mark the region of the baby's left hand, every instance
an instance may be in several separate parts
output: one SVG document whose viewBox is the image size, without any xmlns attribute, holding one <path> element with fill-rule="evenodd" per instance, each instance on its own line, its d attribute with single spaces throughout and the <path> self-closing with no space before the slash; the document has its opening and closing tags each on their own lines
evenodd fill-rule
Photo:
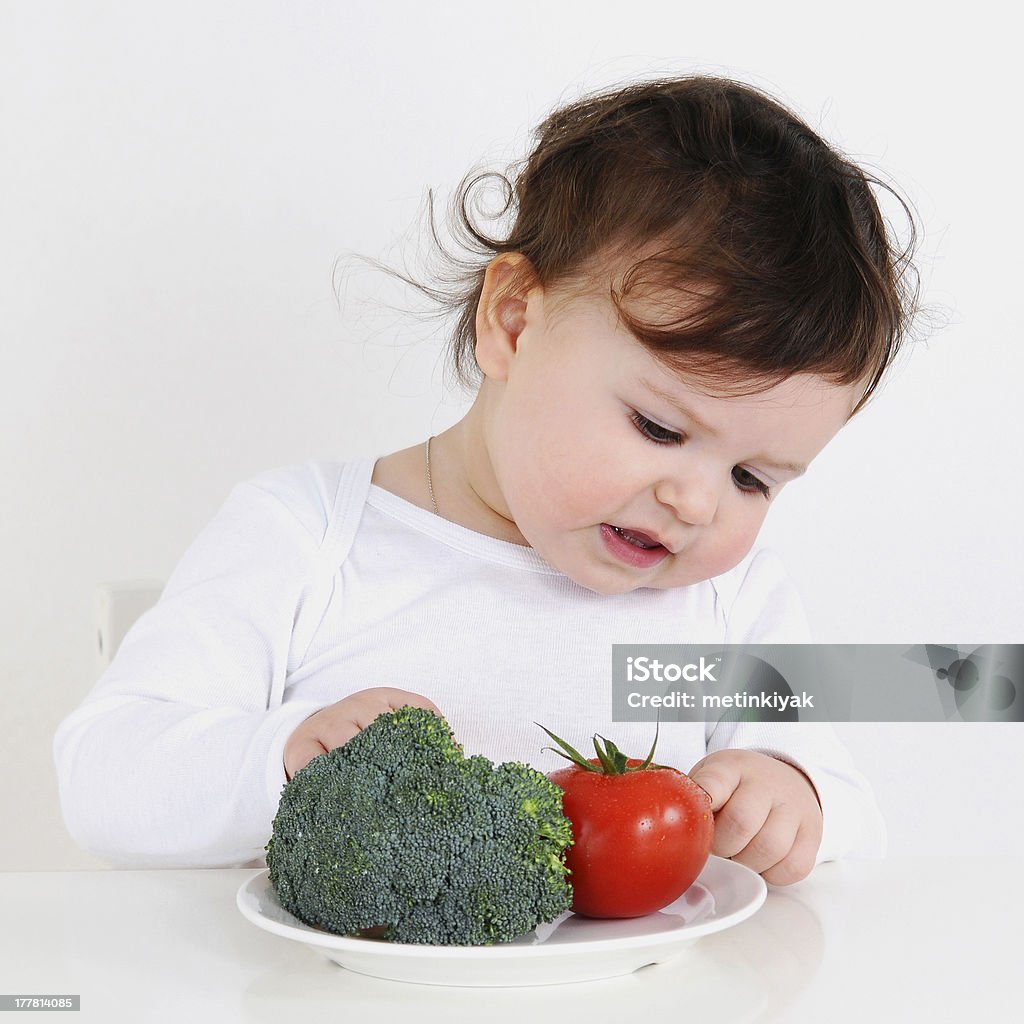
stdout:
<svg viewBox="0 0 1024 1024">
<path fill-rule="evenodd" d="M 715 820 L 715 833 L 712 852 L 740 863 L 763 875 L 766 881 L 775 885 L 787 885 L 805 878 L 813 867 L 822 836 L 822 813 L 815 789 L 803 773 L 789 764 L 762 753 L 741 749 L 725 749 L 710 754 L 697 763 L 687 775 L 710 793 Z"/>
</svg>

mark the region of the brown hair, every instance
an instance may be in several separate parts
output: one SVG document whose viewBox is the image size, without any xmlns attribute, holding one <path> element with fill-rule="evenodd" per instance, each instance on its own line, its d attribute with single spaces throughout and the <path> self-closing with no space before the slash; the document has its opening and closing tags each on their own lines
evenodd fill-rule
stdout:
<svg viewBox="0 0 1024 1024">
<path fill-rule="evenodd" d="M 437 235 L 430 192 L 430 225 L 435 242 L 454 272 L 447 275 L 448 289 L 423 285 L 398 274 L 458 318 L 448 346 L 456 378 L 469 386 L 477 379 L 475 319 L 487 264 L 499 253 L 518 252 L 527 258 L 516 274 L 528 274 L 545 289 L 560 284 L 605 291 L 614 268 L 627 267 L 610 296 L 625 327 L 669 368 L 694 372 L 721 387 L 741 376 L 766 388 L 795 373 L 814 373 L 836 384 L 865 383 L 858 411 L 874 391 L 896 355 L 917 310 L 917 276 L 911 262 L 916 236 L 910 208 L 894 189 L 841 156 L 794 114 L 752 86 L 717 77 L 696 76 L 643 82 L 583 98 L 552 113 L 536 128 L 536 146 L 513 181 L 495 171 L 466 175 L 451 202 L 456 230 L 477 259 L 461 261 L 448 252 Z M 505 238 L 491 238 L 476 226 L 469 211 L 470 192 L 490 178 L 500 182 L 513 223 Z M 910 223 L 910 241 L 897 250 L 870 186 L 883 187 L 899 202 Z M 642 319 L 629 305 L 630 297 L 653 299 L 665 317 Z"/>
</svg>

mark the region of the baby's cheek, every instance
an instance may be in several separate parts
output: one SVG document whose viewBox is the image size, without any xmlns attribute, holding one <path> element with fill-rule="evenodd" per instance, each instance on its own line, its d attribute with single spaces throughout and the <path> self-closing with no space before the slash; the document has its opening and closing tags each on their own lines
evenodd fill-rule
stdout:
<svg viewBox="0 0 1024 1024">
<path fill-rule="evenodd" d="M 582 519 L 590 520 L 607 502 L 607 497 L 597 480 L 593 467 L 580 458 L 575 458 L 555 450 L 548 453 L 546 458 L 536 460 L 527 472 L 531 475 L 530 489 L 548 501 L 547 513 L 556 519 L 575 526 Z"/>
<path fill-rule="evenodd" d="M 708 552 L 708 559 L 711 564 L 711 570 L 708 578 L 724 573 L 735 567 L 749 552 L 757 539 L 764 517 L 745 517 L 728 524 L 723 523 L 721 531 L 716 539 L 712 550 Z"/>
</svg>

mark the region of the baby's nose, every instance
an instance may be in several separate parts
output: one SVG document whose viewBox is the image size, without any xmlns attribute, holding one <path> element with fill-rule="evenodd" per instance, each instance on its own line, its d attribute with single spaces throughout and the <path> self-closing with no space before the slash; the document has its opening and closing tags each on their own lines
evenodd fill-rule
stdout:
<svg viewBox="0 0 1024 1024">
<path fill-rule="evenodd" d="M 655 495 L 658 502 L 671 508 L 678 519 L 690 525 L 708 525 L 713 521 L 717 508 L 717 495 L 713 487 L 705 481 L 693 478 L 686 481 L 663 481 L 656 486 Z"/>
</svg>

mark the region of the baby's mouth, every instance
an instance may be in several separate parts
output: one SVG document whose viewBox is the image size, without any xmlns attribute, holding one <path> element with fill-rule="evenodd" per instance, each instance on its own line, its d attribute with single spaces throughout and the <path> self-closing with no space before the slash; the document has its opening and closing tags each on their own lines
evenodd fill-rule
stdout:
<svg viewBox="0 0 1024 1024">
<path fill-rule="evenodd" d="M 655 537 L 638 530 L 602 523 L 600 529 L 600 533 L 607 551 L 619 561 L 636 569 L 646 570 L 651 569 L 671 554 L 670 550 Z"/>
<path fill-rule="evenodd" d="M 639 548 L 647 550 L 663 547 L 661 543 L 643 532 L 621 528 L 612 524 L 608 524 L 615 533 L 629 543 Z"/>
</svg>

